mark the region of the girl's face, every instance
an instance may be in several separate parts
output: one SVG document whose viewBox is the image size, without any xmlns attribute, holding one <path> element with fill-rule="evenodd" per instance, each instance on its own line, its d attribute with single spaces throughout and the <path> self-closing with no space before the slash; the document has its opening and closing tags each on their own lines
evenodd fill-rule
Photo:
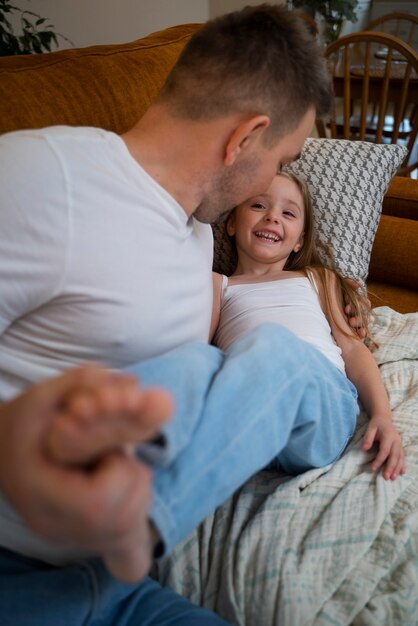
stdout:
<svg viewBox="0 0 418 626">
<path fill-rule="evenodd" d="M 276 269 L 283 269 L 285 262 L 292 251 L 297 252 L 303 246 L 304 212 L 303 197 L 296 184 L 284 176 L 277 175 L 266 193 L 254 197 L 238 206 L 231 215 L 227 224 L 227 231 L 230 236 L 234 235 L 237 249 L 239 262 L 250 260 L 263 264 L 277 264 Z"/>
</svg>

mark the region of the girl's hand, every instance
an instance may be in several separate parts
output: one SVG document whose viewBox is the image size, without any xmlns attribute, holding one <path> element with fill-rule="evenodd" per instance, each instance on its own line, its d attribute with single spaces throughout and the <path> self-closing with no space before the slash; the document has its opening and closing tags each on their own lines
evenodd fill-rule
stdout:
<svg viewBox="0 0 418 626">
<path fill-rule="evenodd" d="M 373 462 L 371 467 L 373 471 L 378 470 L 384 463 L 383 477 L 387 480 L 395 480 L 400 475 L 404 474 L 407 471 L 404 463 L 404 451 L 399 433 L 396 431 L 392 423 L 387 417 L 377 416 L 372 417 L 365 434 L 362 450 L 369 451 L 375 442 L 379 442 L 379 450 Z"/>
</svg>

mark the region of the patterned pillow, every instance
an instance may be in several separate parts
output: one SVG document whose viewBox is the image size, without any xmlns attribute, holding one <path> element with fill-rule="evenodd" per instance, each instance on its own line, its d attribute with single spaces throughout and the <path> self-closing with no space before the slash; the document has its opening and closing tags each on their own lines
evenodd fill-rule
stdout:
<svg viewBox="0 0 418 626">
<path fill-rule="evenodd" d="M 383 198 L 392 177 L 406 156 L 406 148 L 398 145 L 387 145 L 356 141 L 307 138 L 300 159 L 285 168 L 303 177 L 308 183 L 313 203 L 315 222 L 318 238 L 330 248 L 337 268 L 343 275 L 355 278 L 364 284 L 367 277 L 372 246 L 380 217 Z M 233 272 L 235 265 L 235 257 L 233 247 L 225 233 L 224 226 L 214 225 L 215 251 L 214 270 L 228 275 Z M 322 257 L 325 264 L 330 264 L 323 252 Z"/>
</svg>

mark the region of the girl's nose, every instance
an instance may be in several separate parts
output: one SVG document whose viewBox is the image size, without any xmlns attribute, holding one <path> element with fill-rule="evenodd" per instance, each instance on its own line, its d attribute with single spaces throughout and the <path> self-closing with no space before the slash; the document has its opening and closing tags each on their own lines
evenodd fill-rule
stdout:
<svg viewBox="0 0 418 626">
<path fill-rule="evenodd" d="M 272 211 L 270 212 L 265 214 L 265 219 L 267 222 L 271 222 L 278 223 L 279 221 L 279 216 L 276 212 Z"/>
</svg>

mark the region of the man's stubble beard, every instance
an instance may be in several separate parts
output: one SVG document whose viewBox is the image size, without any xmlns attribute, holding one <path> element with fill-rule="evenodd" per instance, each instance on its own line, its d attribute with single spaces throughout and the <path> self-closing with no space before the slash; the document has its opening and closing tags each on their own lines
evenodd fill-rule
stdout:
<svg viewBox="0 0 418 626">
<path fill-rule="evenodd" d="M 230 167 L 225 167 L 219 175 L 213 180 L 210 191 L 205 195 L 193 214 L 196 219 L 203 223 L 214 223 L 224 221 L 232 210 L 239 204 L 255 193 L 246 192 L 253 181 L 262 161 L 259 155 L 254 154 L 236 164 Z M 257 191 L 260 193 L 266 191 L 261 189 Z"/>
</svg>

